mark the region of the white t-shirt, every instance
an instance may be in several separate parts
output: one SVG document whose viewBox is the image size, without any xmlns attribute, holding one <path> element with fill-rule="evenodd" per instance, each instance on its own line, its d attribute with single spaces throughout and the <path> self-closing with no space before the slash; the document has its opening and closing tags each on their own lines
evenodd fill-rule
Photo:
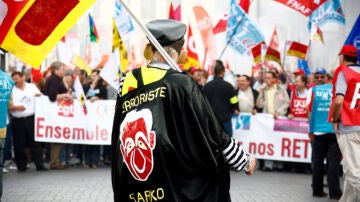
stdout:
<svg viewBox="0 0 360 202">
<path fill-rule="evenodd" d="M 15 86 L 14 87 L 12 91 L 13 105 L 14 106 L 24 105 L 25 109 L 26 110 L 22 111 L 14 110 L 10 111 L 11 115 L 14 117 L 18 118 L 27 117 L 35 114 L 35 95 L 38 94 L 42 94 L 39 90 L 34 84 L 30 83 L 25 83 L 25 87 L 23 91 Z"/>
</svg>

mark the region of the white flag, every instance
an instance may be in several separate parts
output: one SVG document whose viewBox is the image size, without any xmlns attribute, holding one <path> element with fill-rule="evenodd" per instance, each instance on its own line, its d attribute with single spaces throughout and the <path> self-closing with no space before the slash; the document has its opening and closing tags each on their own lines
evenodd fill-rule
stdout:
<svg viewBox="0 0 360 202">
<path fill-rule="evenodd" d="M 116 49 L 115 50 L 108 61 L 102 69 L 100 73 L 100 76 L 111 86 L 115 89 L 118 90 L 120 85 L 120 73 L 119 73 L 121 68 L 120 65 L 120 56 L 119 51 L 120 50 Z"/>
<path fill-rule="evenodd" d="M 86 97 L 82 86 L 78 76 L 75 76 L 73 87 L 74 87 L 75 94 L 77 98 L 80 102 L 82 106 L 84 114 L 86 115 L 87 114 L 86 101 Z"/>
</svg>

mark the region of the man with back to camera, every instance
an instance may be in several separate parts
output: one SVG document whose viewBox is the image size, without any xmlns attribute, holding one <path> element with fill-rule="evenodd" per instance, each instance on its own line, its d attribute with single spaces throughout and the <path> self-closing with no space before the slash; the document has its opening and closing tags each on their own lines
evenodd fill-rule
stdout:
<svg viewBox="0 0 360 202">
<path fill-rule="evenodd" d="M 333 94 L 334 99 L 330 116 L 332 120 L 334 129 L 337 136 L 337 141 L 343 156 L 343 168 L 345 179 L 344 183 L 343 194 L 339 201 L 356 201 L 360 200 L 360 161 L 359 157 L 360 153 L 360 90 L 360 68 L 358 64 L 358 50 L 352 45 L 344 45 L 339 54 L 340 58 L 340 65 L 336 70 L 334 77 L 333 84 L 334 89 Z"/>
<path fill-rule="evenodd" d="M 112 183 L 114 194 L 114 201 L 122 201 L 137 200 L 141 198 L 163 201 L 231 201 L 229 192 L 230 184 L 229 166 L 239 171 L 246 170 L 249 175 L 254 171 L 255 159 L 250 155 L 232 138 L 228 135 L 221 125 L 199 87 L 193 79 L 172 69 L 152 44 L 148 44 L 151 54 L 151 61 L 148 66 L 128 72 L 119 90 L 114 118 L 112 138 Z M 153 20 L 145 25 L 174 61 L 178 61 L 178 56 L 184 43 L 184 35 L 186 31 L 186 25 L 180 22 L 166 19 L 167 20 Z"/>
<path fill-rule="evenodd" d="M 232 114 L 237 115 L 239 114 L 238 98 L 235 90 L 232 85 L 228 82 L 224 80 L 225 68 L 221 60 L 215 60 L 212 65 L 214 70 L 214 79 L 206 84 L 203 89 L 205 95 L 213 109 L 216 114 L 220 120 L 223 126 L 229 135 L 232 136 L 232 125 L 231 118 Z"/>
</svg>

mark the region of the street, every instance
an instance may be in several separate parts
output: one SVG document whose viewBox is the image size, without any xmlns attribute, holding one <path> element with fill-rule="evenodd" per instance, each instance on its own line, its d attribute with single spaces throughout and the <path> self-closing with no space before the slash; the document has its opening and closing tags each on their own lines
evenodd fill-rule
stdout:
<svg viewBox="0 0 360 202">
<path fill-rule="evenodd" d="M 3 180 L 3 196 L 2 201 L 9 202 L 29 202 L 27 201 L 62 202 L 70 201 L 79 202 L 88 202 L 97 201 L 102 202 L 109 201 L 113 201 L 113 196 L 111 184 L 111 180 L 110 167 L 101 166 L 96 169 L 87 169 L 80 167 L 71 167 L 65 170 L 52 170 L 39 172 L 35 170 L 32 164 L 31 168 L 25 172 L 19 172 L 12 170 L 5 174 Z M 316 198 L 312 197 L 311 184 L 311 174 L 303 174 L 280 172 L 265 172 L 257 170 L 252 176 L 248 176 L 242 173 L 231 172 L 231 191 L 232 201 L 236 202 L 245 201 L 331 201 L 327 198 Z M 323 189 L 328 193 L 328 188 Z M 341 183 L 344 181 L 341 177 Z"/>
</svg>

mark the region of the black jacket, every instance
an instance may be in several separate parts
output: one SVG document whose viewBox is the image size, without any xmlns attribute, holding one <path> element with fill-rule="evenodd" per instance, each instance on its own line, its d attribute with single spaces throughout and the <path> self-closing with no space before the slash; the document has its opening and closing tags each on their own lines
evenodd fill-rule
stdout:
<svg viewBox="0 0 360 202">
<path fill-rule="evenodd" d="M 225 132 L 199 87 L 190 77 L 169 69 L 162 79 L 144 86 L 142 82 L 140 71 L 134 73 L 128 73 L 124 83 L 131 74 L 138 78 L 138 88 L 124 95 L 117 98 L 112 136 L 112 183 L 115 201 L 137 201 L 142 198 L 146 201 L 156 200 L 173 202 L 180 201 L 198 201 L 225 202 L 230 201 L 230 184 L 229 167 L 226 163 L 222 152 L 231 142 L 229 135 Z"/>
<path fill-rule="evenodd" d="M 228 122 L 231 121 L 231 117 L 234 111 L 239 109 L 237 97 L 237 93 L 233 86 L 222 78 L 218 77 L 214 77 L 214 79 L 205 85 L 203 89 L 204 93 L 209 101 L 216 115 L 218 116 L 222 123 Z M 236 98 L 236 102 L 231 103 L 230 101 L 232 98 Z"/>
</svg>

